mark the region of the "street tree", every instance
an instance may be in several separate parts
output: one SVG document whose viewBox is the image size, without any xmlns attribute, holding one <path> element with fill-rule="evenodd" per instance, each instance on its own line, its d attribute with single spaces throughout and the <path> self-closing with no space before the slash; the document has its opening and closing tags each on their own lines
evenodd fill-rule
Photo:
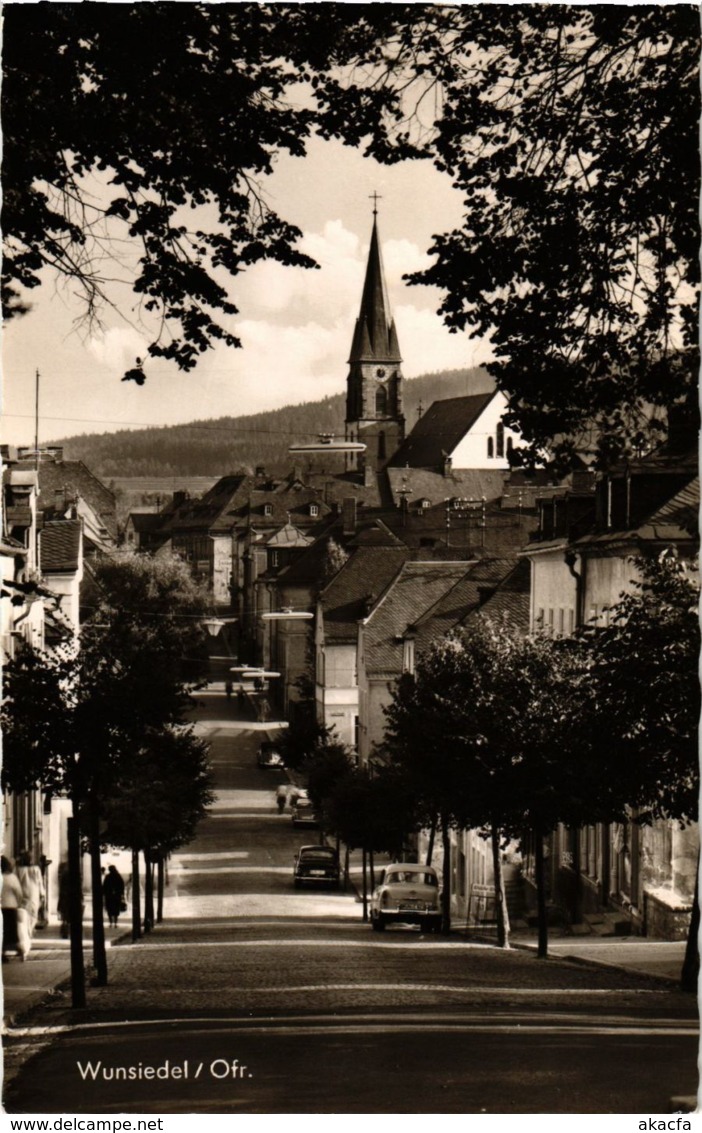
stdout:
<svg viewBox="0 0 702 1133">
<path fill-rule="evenodd" d="M 190 703 L 182 669 L 183 651 L 197 649 L 197 635 L 204 636 L 192 617 L 193 591 L 184 565 L 130 556 L 94 567 L 101 590 L 91 619 L 83 625 L 81 637 L 48 654 L 22 647 L 6 667 L 2 719 L 4 742 L 3 782 L 7 790 L 19 791 L 37 788 L 71 798 L 73 813 L 69 826 L 69 869 L 75 905 L 70 923 L 74 978 L 74 1006 L 84 1002 L 82 955 L 82 913 L 80 903 L 80 839 L 82 830 L 90 846 L 93 914 L 93 953 L 97 983 L 106 983 L 107 971 L 102 908 L 100 840 L 103 801 L 112 793 L 122 763 L 147 734 L 178 725 Z"/>
<path fill-rule="evenodd" d="M 509 923 L 502 872 L 502 846 L 509 837 L 534 843 L 540 955 L 547 955 L 547 933 L 543 841 L 559 822 L 579 823 L 601 806 L 596 770 L 586 751 L 574 753 L 570 727 L 573 716 L 589 696 L 585 662 L 577 647 L 543 637 L 524 637 L 504 623 L 478 617 L 452 636 L 434 643 L 418 661 L 415 675 L 402 677 L 388 710 L 385 742 L 395 762 L 408 776 L 428 818 L 438 813 L 444 853 L 444 915 L 448 922 L 450 905 L 450 830 L 473 829 L 491 839 L 499 943 L 509 944 Z"/>
<path fill-rule="evenodd" d="M 659 819 L 677 821 L 683 828 L 698 821 L 700 784 L 698 734 L 700 695 L 698 664 L 700 647 L 699 606 L 699 580 L 695 567 L 678 560 L 671 551 L 656 559 L 636 559 L 639 577 L 634 589 L 611 608 L 608 626 L 586 628 L 582 634 L 589 653 L 593 717 L 584 721 L 586 729 L 595 736 L 607 769 L 609 789 L 618 797 L 627 818 L 646 826 Z M 681 979 L 688 991 L 696 988 L 698 965 L 699 894 L 696 877 L 687 949 Z"/>
<path fill-rule="evenodd" d="M 153 867 L 158 867 L 159 883 L 158 905 L 162 905 L 163 862 L 169 854 L 192 839 L 198 824 L 213 801 L 212 774 L 208 759 L 208 745 L 188 727 L 168 727 L 146 732 L 140 744 L 134 746 L 122 759 L 108 796 L 102 800 L 102 843 L 127 849 L 132 852 L 133 868 L 132 901 L 132 935 L 134 940 L 140 935 L 139 878 L 139 854 L 143 854 L 145 883 L 144 929 L 148 932 L 154 924 L 153 897 Z"/>
</svg>

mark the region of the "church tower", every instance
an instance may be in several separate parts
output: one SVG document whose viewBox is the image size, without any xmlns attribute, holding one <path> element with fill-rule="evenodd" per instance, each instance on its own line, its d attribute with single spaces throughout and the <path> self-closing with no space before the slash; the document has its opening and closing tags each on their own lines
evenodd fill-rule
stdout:
<svg viewBox="0 0 702 1133">
<path fill-rule="evenodd" d="M 374 193 L 373 228 L 359 317 L 356 322 L 349 360 L 345 439 L 365 443 L 367 450 L 358 457 L 354 453 L 347 456 L 347 469 L 382 470 L 404 439 L 404 417 L 402 411 L 402 387 L 401 358 L 394 321 L 391 316 L 383 270 L 377 226 L 377 198 Z"/>
</svg>

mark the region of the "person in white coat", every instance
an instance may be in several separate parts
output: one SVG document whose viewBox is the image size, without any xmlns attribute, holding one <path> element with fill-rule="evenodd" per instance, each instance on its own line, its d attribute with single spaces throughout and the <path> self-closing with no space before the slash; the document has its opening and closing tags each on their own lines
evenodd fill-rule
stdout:
<svg viewBox="0 0 702 1133">
<path fill-rule="evenodd" d="M 45 898 L 45 891 L 44 880 L 39 866 L 33 864 L 31 856 L 28 852 L 24 852 L 20 855 L 16 873 L 22 887 L 24 898 L 23 906 L 27 913 L 28 930 L 30 939 L 33 937 L 38 917 Z"/>
</svg>

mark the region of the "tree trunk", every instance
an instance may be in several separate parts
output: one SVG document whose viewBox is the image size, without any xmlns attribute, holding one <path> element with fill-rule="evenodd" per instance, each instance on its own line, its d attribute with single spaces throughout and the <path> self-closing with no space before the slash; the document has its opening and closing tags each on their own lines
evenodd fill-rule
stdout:
<svg viewBox="0 0 702 1133">
<path fill-rule="evenodd" d="M 573 860 L 574 882 L 574 891 L 573 904 L 571 912 L 573 924 L 582 924 L 582 868 L 580 846 L 581 841 L 580 836 L 580 826 L 574 829 L 574 847 Z"/>
<path fill-rule="evenodd" d="M 700 850 L 698 849 L 697 867 L 691 916 L 684 959 L 681 974 L 681 990 L 696 993 L 698 989 L 698 981 L 700 964 L 699 947 L 700 914 L 699 893 Z"/>
<path fill-rule="evenodd" d="M 92 983 L 96 986 L 106 986 L 108 981 L 108 975 L 105 940 L 100 842 L 100 818 L 98 801 L 92 794 L 88 801 L 90 829 L 89 833 L 90 847 L 92 914 L 93 962 L 95 973 Z"/>
<path fill-rule="evenodd" d="M 537 954 L 539 958 L 546 958 L 548 950 L 548 934 L 545 893 L 545 872 L 543 846 L 543 836 L 540 828 L 536 828 L 533 833 L 535 841 L 535 869 L 537 893 L 538 931 L 538 945 Z"/>
<path fill-rule="evenodd" d="M 442 931 L 443 935 L 449 935 L 451 927 L 451 865 L 450 842 L 450 825 L 445 815 L 441 815 L 441 833 L 443 853 L 442 881 L 443 885 L 441 900 L 442 908 Z"/>
<path fill-rule="evenodd" d="M 509 913 L 507 905 L 500 843 L 501 839 L 501 833 L 499 827 L 493 824 L 491 828 L 495 900 L 495 906 L 497 929 L 497 939 L 499 947 L 506 949 L 510 947 L 510 930 Z"/>
<path fill-rule="evenodd" d="M 371 849 L 369 852 L 369 865 L 370 887 L 371 893 L 375 888 L 375 876 L 374 855 L 374 851 Z"/>
<path fill-rule="evenodd" d="M 164 886 L 165 878 L 165 866 L 163 854 L 159 853 L 157 861 L 157 911 L 156 915 L 157 923 L 162 923 L 163 919 Z"/>
<path fill-rule="evenodd" d="M 73 806 L 73 816 L 67 819 L 68 865 L 69 912 L 72 1007 L 78 1009 L 86 1006 L 82 921 L 83 912 L 82 903 L 80 860 L 80 832 L 77 814 L 77 805 L 74 799 Z"/>
<path fill-rule="evenodd" d="M 139 852 L 133 849 L 132 854 L 132 941 L 134 942 L 141 938 L 140 892 L 139 887 Z"/>
<path fill-rule="evenodd" d="M 149 851 L 144 850 L 143 854 L 144 858 L 144 933 L 151 932 L 154 922 L 153 883 L 153 870 Z"/>
<path fill-rule="evenodd" d="M 344 867 L 344 891 L 348 890 L 349 878 L 349 866 L 350 852 L 349 847 L 347 844 L 345 848 Z"/>
<path fill-rule="evenodd" d="M 367 853 L 365 848 L 362 849 L 362 897 L 363 913 L 362 918 L 364 922 L 368 922 L 368 901 L 367 878 Z"/>
<path fill-rule="evenodd" d="M 425 863 L 427 866 L 431 866 L 432 862 L 435 838 L 436 832 L 437 820 L 434 816 L 430 829 Z"/>
</svg>

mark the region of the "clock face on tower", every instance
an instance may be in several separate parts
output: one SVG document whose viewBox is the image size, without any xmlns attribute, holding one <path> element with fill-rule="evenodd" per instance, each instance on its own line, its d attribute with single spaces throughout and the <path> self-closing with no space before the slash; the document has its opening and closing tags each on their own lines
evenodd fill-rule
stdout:
<svg viewBox="0 0 702 1133">
<path fill-rule="evenodd" d="M 386 373 L 385 369 L 381 368 L 380 368 L 376 370 L 376 374 L 375 375 L 377 379 L 381 379 L 385 377 Z"/>
</svg>

